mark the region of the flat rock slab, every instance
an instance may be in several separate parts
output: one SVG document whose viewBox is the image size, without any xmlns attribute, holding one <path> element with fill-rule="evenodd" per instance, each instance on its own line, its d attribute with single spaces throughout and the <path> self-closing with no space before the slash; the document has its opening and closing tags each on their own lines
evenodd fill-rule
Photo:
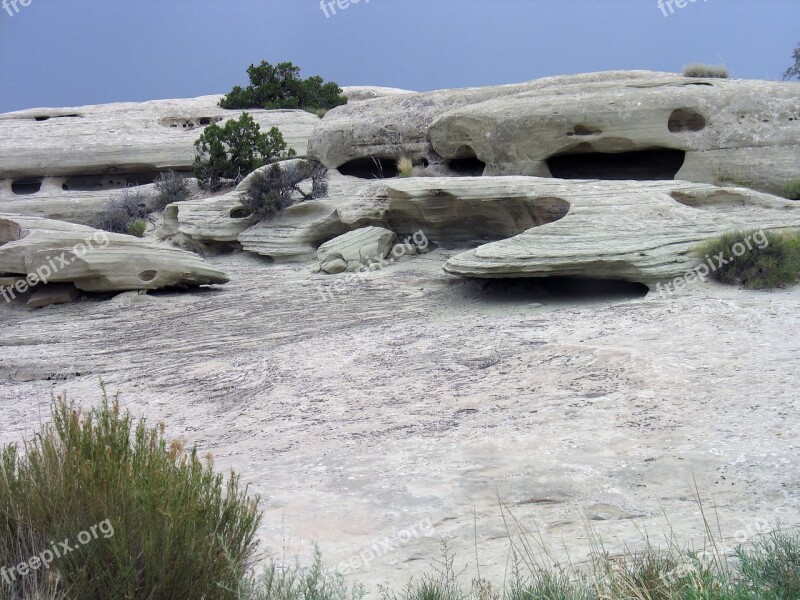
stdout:
<svg viewBox="0 0 800 600">
<path fill-rule="evenodd" d="M 33 309 L 55 304 L 68 303 L 78 300 L 81 296 L 81 292 L 71 283 L 69 284 L 48 284 L 35 291 L 28 300 L 26 304 L 28 308 Z"/>
<path fill-rule="evenodd" d="M 135 237 L 104 232 L 89 227 L 40 218 L 0 214 L 0 272 L 7 276 L 25 276 L 31 284 L 42 282 L 69 282 L 82 291 L 104 292 L 196 286 L 226 283 L 229 279 L 226 274 L 214 268 L 197 255 L 178 249 L 155 245 Z"/>
</svg>

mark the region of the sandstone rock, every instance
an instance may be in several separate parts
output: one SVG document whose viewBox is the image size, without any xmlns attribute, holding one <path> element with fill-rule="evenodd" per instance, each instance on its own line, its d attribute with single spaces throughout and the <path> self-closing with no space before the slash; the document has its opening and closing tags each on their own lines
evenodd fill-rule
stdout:
<svg viewBox="0 0 800 600">
<path fill-rule="evenodd" d="M 393 246 L 396 236 L 395 232 L 379 227 L 364 227 L 339 236 L 321 245 L 317 251 L 317 255 L 321 270 L 328 273 L 341 272 L 345 270 L 355 270 L 360 265 L 367 266 L 386 257 Z M 340 269 L 343 263 L 344 269 Z"/>
<path fill-rule="evenodd" d="M 415 94 L 416 92 L 397 88 L 373 86 L 347 86 L 342 88 L 344 96 L 348 97 L 348 102 L 354 102 L 373 99 L 380 97 L 392 97 L 402 95 Z"/>
<path fill-rule="evenodd" d="M 189 99 L 161 100 L 136 103 L 118 103 L 58 109 L 41 108 L 0 114 L 0 179 L 66 176 L 112 175 L 121 177 L 167 170 L 191 170 L 194 152 L 193 144 L 205 126 L 238 117 L 242 111 L 220 109 L 217 104 L 221 96 L 216 95 Z M 300 155 L 305 154 L 308 139 L 319 118 L 302 110 L 247 110 L 263 128 L 278 127 L 289 145 Z"/>
<path fill-rule="evenodd" d="M 309 157 L 321 160 L 327 167 L 358 170 L 365 176 L 380 175 L 380 170 L 391 170 L 395 160 L 407 155 L 417 163 L 425 161 L 452 174 L 522 175 L 611 179 L 680 179 L 712 184 L 727 182 L 776 193 L 787 179 L 796 177 L 800 156 L 800 116 L 797 112 L 798 83 L 685 78 L 675 74 L 631 71 L 552 77 L 521 84 L 431 92 L 378 98 L 337 108 L 316 127 L 309 142 Z M 370 171 L 371 159 L 376 161 L 376 168 Z"/>
<path fill-rule="evenodd" d="M 82 291 L 106 292 L 182 286 L 186 287 L 226 283 L 229 279 L 224 273 L 212 267 L 199 256 L 182 250 L 154 245 L 139 238 L 99 231 L 89 227 L 33 217 L 0 214 L 0 272 L 5 276 L 21 275 L 45 280 L 50 283 L 71 282 Z"/>
<path fill-rule="evenodd" d="M 26 303 L 27 307 L 33 309 L 55 304 L 74 302 L 80 298 L 81 293 L 72 283 L 66 284 L 49 284 L 36 289 Z"/>
</svg>

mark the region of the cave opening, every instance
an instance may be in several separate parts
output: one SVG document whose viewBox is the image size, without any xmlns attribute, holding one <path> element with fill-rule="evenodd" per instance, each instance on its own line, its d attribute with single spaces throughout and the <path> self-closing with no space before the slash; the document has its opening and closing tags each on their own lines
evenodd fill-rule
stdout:
<svg viewBox="0 0 800 600">
<path fill-rule="evenodd" d="M 673 180 L 684 164 L 686 153 L 680 150 L 661 148 L 646 150 L 616 153 L 589 152 L 569 153 L 554 156 L 547 160 L 547 164 L 553 177 L 563 179 L 633 180 Z"/>
<path fill-rule="evenodd" d="M 352 160 L 342 165 L 338 169 L 341 174 L 366 179 L 381 179 L 397 177 L 399 173 L 397 166 L 396 161 L 392 159 L 377 157 L 366 157 Z"/>
<path fill-rule="evenodd" d="M 40 191 L 42 184 L 42 179 L 30 178 L 28 179 L 20 179 L 12 182 L 12 192 L 17 195 L 32 195 L 37 193 Z"/>
</svg>

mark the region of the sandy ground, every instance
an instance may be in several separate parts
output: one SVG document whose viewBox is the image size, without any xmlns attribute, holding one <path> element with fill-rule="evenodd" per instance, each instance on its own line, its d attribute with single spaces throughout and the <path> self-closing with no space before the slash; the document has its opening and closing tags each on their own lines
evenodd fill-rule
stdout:
<svg viewBox="0 0 800 600">
<path fill-rule="evenodd" d="M 211 259 L 234 279 L 220 290 L 121 297 L 29 311 L 20 304 L 0 307 L 0 443 L 22 440 L 45 418 L 51 393 L 62 391 L 86 406 L 97 403 L 101 376 L 134 413 L 168 423 L 169 432 L 214 453 L 219 468 L 235 468 L 264 500 L 263 545 L 281 560 L 308 562 L 317 542 L 329 567 L 339 566 L 373 590 L 380 583 L 398 584 L 428 568 L 445 539 L 456 554 L 456 566 L 474 566 L 476 551 L 484 578 L 503 581 L 514 531 L 503 523 L 500 502 L 559 559 L 582 564 L 590 554 L 590 531 L 599 535 L 610 553 L 643 546 L 645 533 L 658 542 L 669 527 L 681 543 L 701 543 L 704 534 L 693 481 L 707 509 L 715 508 L 728 547 L 779 521 L 790 528 L 800 524 L 800 457 L 798 435 L 800 332 L 800 288 L 766 294 L 707 285 L 667 299 L 633 293 L 546 289 L 530 283 L 470 282 L 449 277 L 439 269 L 449 253 L 439 250 L 334 288 L 335 277 L 309 274 L 309 265 L 273 265 L 243 253 Z"/>
</svg>

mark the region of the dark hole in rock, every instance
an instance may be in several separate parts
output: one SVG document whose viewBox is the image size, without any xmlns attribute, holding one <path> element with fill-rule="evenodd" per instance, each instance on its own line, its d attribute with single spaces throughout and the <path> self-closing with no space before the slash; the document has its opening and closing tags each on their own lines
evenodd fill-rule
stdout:
<svg viewBox="0 0 800 600">
<path fill-rule="evenodd" d="M 475 156 L 453 159 L 447 162 L 447 167 L 460 176 L 482 176 L 486 167 L 486 164 Z"/>
<path fill-rule="evenodd" d="M 138 274 L 139 279 L 144 282 L 149 282 L 155 279 L 157 275 L 157 271 L 153 270 L 147 270 Z"/>
<path fill-rule="evenodd" d="M 498 304 L 541 303 L 548 304 L 588 304 L 613 301 L 624 301 L 646 297 L 649 291 L 648 287 L 639 283 L 621 280 L 562 277 L 544 277 L 542 278 L 513 278 L 471 279 L 467 280 L 467 291 L 472 298 L 483 303 Z"/>
<path fill-rule="evenodd" d="M 699 132 L 706 128 L 707 120 L 703 115 L 692 109 L 682 108 L 674 111 L 671 115 L 668 124 L 669 131 L 673 133 L 692 132 Z"/>
<path fill-rule="evenodd" d="M 252 211 L 243 207 L 235 208 L 230 211 L 230 218 L 235 219 L 241 219 L 248 218 L 252 216 Z"/>
<path fill-rule="evenodd" d="M 557 155 L 548 159 L 547 163 L 553 177 L 564 179 L 634 180 L 673 180 L 685 161 L 685 152 L 680 150 L 664 149 L 652 149 L 639 151 L 615 153 L 582 153 Z"/>
<path fill-rule="evenodd" d="M 52 118 L 77 118 L 82 115 L 76 114 L 66 114 L 64 115 L 52 115 L 54 116 L 47 115 L 43 115 L 34 117 L 35 121 L 40 122 L 46 121 Z"/>
<path fill-rule="evenodd" d="M 373 157 L 367 157 L 349 161 L 337 169 L 344 175 L 368 179 L 380 179 L 397 177 L 398 173 L 396 161 L 392 159 Z"/>
<path fill-rule="evenodd" d="M 41 189 L 42 181 L 41 179 L 20 179 L 12 182 L 12 192 L 17 195 L 30 195 L 38 193 Z"/>
<path fill-rule="evenodd" d="M 211 119 L 208 117 L 204 117 L 199 120 L 200 125 L 203 126 L 210 125 L 211 123 Z"/>
<path fill-rule="evenodd" d="M 588 136 L 592 135 L 601 134 L 603 130 L 594 130 L 584 125 L 578 125 L 574 126 L 573 131 L 567 133 L 568 136 Z"/>
<path fill-rule="evenodd" d="M 120 189 L 131 186 L 138 186 L 154 183 L 159 174 L 158 172 L 144 172 L 140 173 L 136 173 L 105 175 L 97 175 L 75 176 L 67 178 L 62 185 L 62 189 L 66 191 L 76 191 L 87 192 L 116 189 Z"/>
</svg>

